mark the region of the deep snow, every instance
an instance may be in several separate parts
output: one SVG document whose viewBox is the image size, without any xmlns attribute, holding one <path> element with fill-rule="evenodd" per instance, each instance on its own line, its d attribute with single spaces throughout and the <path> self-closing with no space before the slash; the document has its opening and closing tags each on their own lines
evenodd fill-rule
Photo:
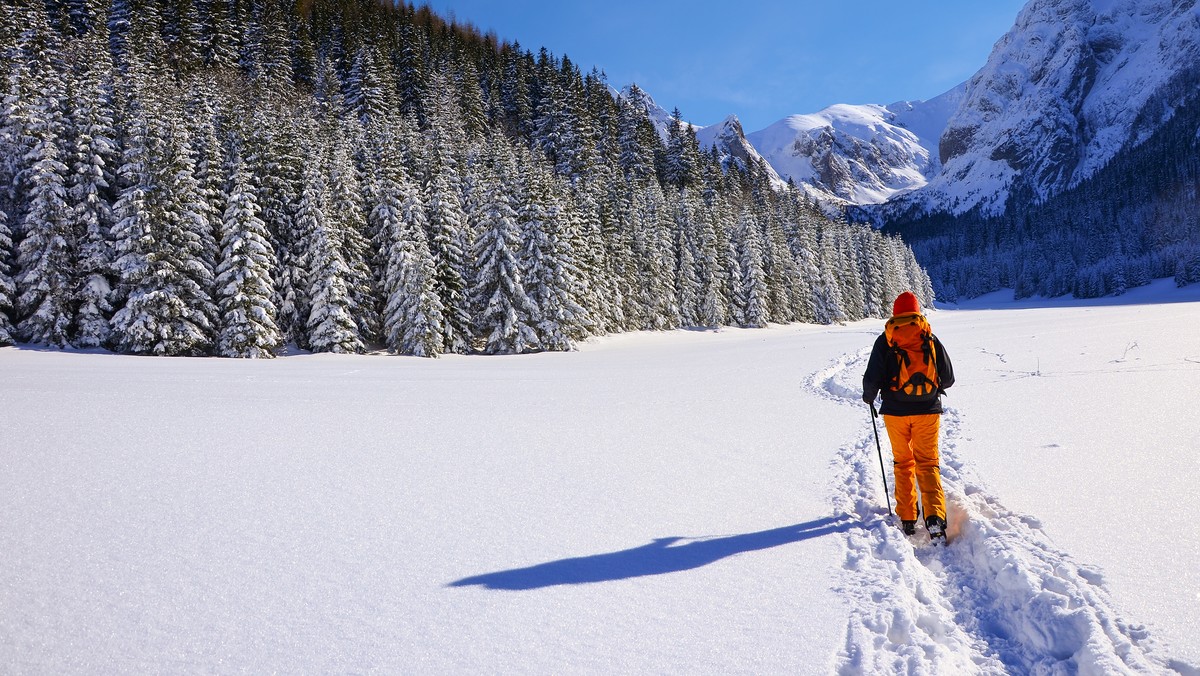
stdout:
<svg viewBox="0 0 1200 676">
<path fill-rule="evenodd" d="M 313 671 L 592 673 L 795 673 L 1198 672 L 1200 641 L 1190 624 L 1200 613 L 1200 539 L 1193 488 L 1200 484 L 1200 433 L 1192 422 L 1200 388 L 1200 296 L 1158 285 L 1101 303 L 977 301 L 972 308 L 930 313 L 959 374 L 944 417 L 943 458 L 954 540 L 945 551 L 910 545 L 887 519 L 869 416 L 856 397 L 867 348 L 883 323 L 624 335 L 592 341 L 577 353 L 430 359 L 299 354 L 271 361 L 134 357 L 0 348 L 0 669 L 3 673 Z"/>
</svg>

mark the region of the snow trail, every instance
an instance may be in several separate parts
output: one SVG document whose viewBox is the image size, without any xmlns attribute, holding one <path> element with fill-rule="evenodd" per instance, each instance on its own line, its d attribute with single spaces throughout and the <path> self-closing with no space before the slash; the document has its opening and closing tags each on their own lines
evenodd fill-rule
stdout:
<svg viewBox="0 0 1200 676">
<path fill-rule="evenodd" d="M 847 532 L 843 584 L 838 590 L 852 599 L 845 643 L 838 656 L 838 674 L 891 673 L 1033 673 L 1037 674 L 1196 673 L 1195 667 L 1162 657 L 1160 645 L 1143 626 L 1125 620 L 1114 606 L 1098 571 L 1078 563 L 1052 543 L 1037 519 L 1005 508 L 958 455 L 963 425 L 959 412 L 948 406 L 942 420 L 941 471 L 947 502 L 950 544 L 944 548 L 929 546 L 923 528 L 909 541 L 898 528 L 898 518 L 887 516 L 878 456 L 868 408 L 861 402 L 861 376 L 870 352 L 869 348 L 842 356 L 812 377 L 808 385 L 816 395 L 863 409 L 864 433 L 858 440 L 841 448 L 835 461 L 834 512 L 855 515 L 865 527 Z M 877 423 L 889 488 L 894 487 L 890 448 L 881 420 Z"/>
</svg>

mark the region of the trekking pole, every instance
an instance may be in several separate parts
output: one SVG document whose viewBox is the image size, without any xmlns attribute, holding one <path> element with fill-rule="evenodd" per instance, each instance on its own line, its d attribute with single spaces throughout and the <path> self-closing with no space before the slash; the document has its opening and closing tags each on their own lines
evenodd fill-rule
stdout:
<svg viewBox="0 0 1200 676">
<path fill-rule="evenodd" d="M 877 450 L 881 466 L 881 473 L 885 489 L 885 496 L 888 506 L 889 516 L 892 516 L 893 514 L 890 502 L 890 495 L 886 477 L 886 472 L 883 461 L 881 448 L 876 420 L 878 414 L 874 406 L 873 402 L 869 403 Z"/>
</svg>

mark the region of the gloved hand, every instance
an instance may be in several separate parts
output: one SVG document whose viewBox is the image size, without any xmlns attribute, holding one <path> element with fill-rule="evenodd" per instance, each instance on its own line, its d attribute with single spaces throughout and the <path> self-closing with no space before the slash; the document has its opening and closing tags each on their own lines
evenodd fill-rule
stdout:
<svg viewBox="0 0 1200 676">
<path fill-rule="evenodd" d="M 869 404 L 873 404 L 879 391 L 875 390 L 868 390 L 863 392 L 863 401 Z"/>
</svg>

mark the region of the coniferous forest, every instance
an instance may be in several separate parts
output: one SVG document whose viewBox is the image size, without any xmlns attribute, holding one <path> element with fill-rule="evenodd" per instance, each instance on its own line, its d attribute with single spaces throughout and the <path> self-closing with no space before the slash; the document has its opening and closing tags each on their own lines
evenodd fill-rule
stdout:
<svg viewBox="0 0 1200 676">
<path fill-rule="evenodd" d="M 829 220 L 796 190 L 771 185 L 762 167 L 723 166 L 715 154 L 701 150 L 689 128 L 676 127 L 663 139 L 634 100 L 619 97 L 598 71 L 584 73 L 568 57 L 527 50 L 410 5 L 351 0 L 10 0 L 0 5 L 0 62 L 4 76 L 0 121 L 0 342 L 107 349 L 132 354 L 271 357 L 290 343 L 305 350 L 354 353 L 377 350 L 420 356 L 565 350 L 588 337 L 617 331 L 796 322 L 826 323 L 885 315 L 895 294 L 910 288 L 928 305 L 934 292 L 905 243 L 864 226 Z"/>
<path fill-rule="evenodd" d="M 1200 66 L 1179 73 L 1142 115 L 1167 118 L 1153 133 L 1087 178 L 1060 193 L 1039 200 L 1029 187 L 1015 189 L 1002 216 L 986 217 L 976 210 L 962 215 L 937 214 L 901 219 L 887 226 L 909 241 L 921 261 L 926 261 L 941 300 L 968 299 L 1003 288 L 1013 288 L 1017 299 L 1033 296 L 1091 298 L 1120 294 L 1156 279 L 1173 277 L 1178 287 L 1200 282 L 1200 97 L 1195 84 L 1200 78 Z"/>
</svg>

